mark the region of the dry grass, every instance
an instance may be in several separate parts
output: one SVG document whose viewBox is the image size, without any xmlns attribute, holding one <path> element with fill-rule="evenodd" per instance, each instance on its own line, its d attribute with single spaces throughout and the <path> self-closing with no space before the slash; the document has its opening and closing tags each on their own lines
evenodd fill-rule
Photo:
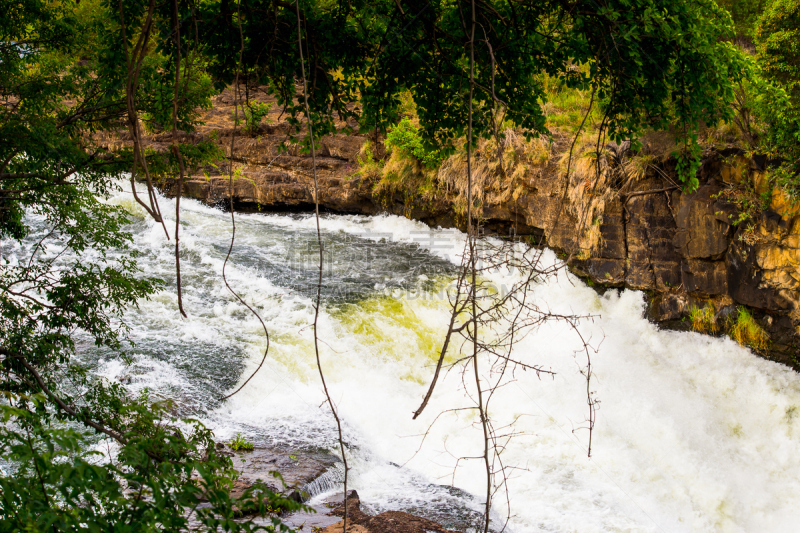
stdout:
<svg viewBox="0 0 800 533">
<path fill-rule="evenodd" d="M 626 183 L 635 183 L 645 178 L 650 167 L 655 164 L 655 157 L 650 154 L 643 154 L 634 156 L 627 160 L 621 165 L 626 178 Z"/>
<path fill-rule="evenodd" d="M 506 184 L 524 179 L 530 171 L 545 166 L 552 155 L 552 146 L 549 139 L 542 137 L 526 140 L 524 136 L 510 128 L 506 128 L 497 139 L 480 139 L 474 153 L 473 178 L 473 196 L 481 196 L 484 190 L 498 192 L 509 189 Z M 466 149 L 463 145 L 458 151 L 444 162 L 438 171 L 438 179 L 448 190 L 456 191 L 465 196 L 467 192 Z"/>
<path fill-rule="evenodd" d="M 394 151 L 380 169 L 380 180 L 373 189 L 373 194 L 380 195 L 390 195 L 396 192 L 416 190 L 425 177 L 426 173 L 425 167 L 416 160 L 412 158 L 405 157 L 398 151 Z"/>
<path fill-rule="evenodd" d="M 654 163 L 663 162 L 680 148 L 676 143 L 676 137 L 678 133 L 673 129 L 667 131 L 647 131 L 642 135 L 641 140 L 642 147 L 641 154 L 651 156 Z"/>
<path fill-rule="evenodd" d="M 701 132 L 700 139 L 703 144 L 715 145 L 724 147 L 733 144 L 739 146 L 746 145 L 746 140 L 738 126 L 733 123 L 727 123 L 720 121 L 712 127 L 704 128 Z"/>
<path fill-rule="evenodd" d="M 594 142 L 576 146 L 571 164 L 569 164 L 569 151 L 562 154 L 559 163 L 559 170 L 565 175 L 568 164 L 570 170 L 567 209 L 579 223 L 579 258 L 586 259 L 594 255 L 602 244 L 600 226 L 606 203 L 613 199 L 614 193 L 610 187 L 611 173 L 604 149 L 598 155 L 596 151 L 597 145 L 595 138 Z"/>
</svg>

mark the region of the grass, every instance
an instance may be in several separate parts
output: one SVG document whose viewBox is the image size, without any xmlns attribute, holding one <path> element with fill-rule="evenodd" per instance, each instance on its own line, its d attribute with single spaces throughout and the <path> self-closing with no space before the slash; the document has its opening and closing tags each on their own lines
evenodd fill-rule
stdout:
<svg viewBox="0 0 800 533">
<path fill-rule="evenodd" d="M 547 127 L 552 130 L 559 130 L 566 134 L 574 136 L 587 113 L 591 99 L 591 92 L 572 89 L 565 86 L 561 77 L 544 74 L 540 80 L 544 90 L 546 102 L 543 107 L 547 122 Z M 592 129 L 592 125 L 600 122 L 602 115 L 599 105 L 595 105 L 586 121 L 585 129 Z"/>
<path fill-rule="evenodd" d="M 692 327 L 692 331 L 703 333 L 714 334 L 718 332 L 719 328 L 716 322 L 716 311 L 714 305 L 710 303 L 706 306 L 700 309 L 697 305 L 692 305 L 689 310 L 689 317 Z"/>
<path fill-rule="evenodd" d="M 403 193 L 408 203 L 425 204 L 440 200 L 448 199 L 457 214 L 465 213 L 468 194 L 468 184 L 466 164 L 466 146 L 462 140 L 455 153 L 444 160 L 435 168 L 408 154 L 406 150 L 392 149 L 386 162 L 375 162 L 366 148 L 359 157 L 359 175 L 370 175 L 381 178 L 372 190 L 375 197 L 388 198 L 397 193 Z M 525 191 L 526 184 L 531 175 L 541 171 L 551 158 L 553 145 L 548 138 L 543 136 L 530 139 L 508 127 L 496 138 L 478 140 L 474 155 L 472 171 L 472 193 L 476 208 L 488 199 L 495 203 L 514 201 Z"/>
<path fill-rule="evenodd" d="M 473 159 L 472 192 L 476 207 L 488 201 L 495 203 L 514 201 L 525 192 L 527 184 L 532 177 L 542 173 L 555 154 L 555 140 L 574 136 L 589 107 L 591 93 L 567 88 L 558 77 L 545 75 L 541 78 L 547 102 L 544 106 L 547 126 L 553 134 L 552 138 L 545 134 L 530 139 L 505 123 L 500 128 L 498 137 L 478 140 Z M 436 166 L 421 164 L 402 150 L 390 148 L 389 157 L 384 161 L 376 161 L 370 146 L 366 144 L 360 154 L 358 175 L 380 178 L 372 191 L 378 197 L 387 199 L 400 192 L 407 196 L 406 203 L 414 203 L 414 199 L 425 203 L 448 198 L 457 213 L 465 212 L 468 192 L 464 141 L 456 141 L 456 152 Z M 593 176 L 598 163 L 595 155 L 597 139 L 594 125 L 601 119 L 599 107 L 595 106 L 576 145 L 572 168 L 583 177 Z M 410 95 L 404 93 L 401 97 L 401 112 L 410 124 L 416 124 L 416 109 Z M 555 160 L 560 166 L 567 167 L 563 157 Z"/>
<path fill-rule="evenodd" d="M 758 324 L 749 312 L 744 308 L 739 306 L 735 318 L 732 318 L 729 330 L 730 337 L 741 345 L 749 347 L 756 351 L 763 351 L 769 346 L 769 336 L 765 330 Z"/>
<path fill-rule="evenodd" d="M 245 438 L 241 433 L 237 433 L 235 437 L 231 441 L 229 446 L 232 450 L 237 451 L 250 451 L 254 449 L 254 445 Z"/>
<path fill-rule="evenodd" d="M 632 157 L 623 164 L 624 172 L 627 178 L 633 182 L 637 182 L 645 178 L 650 167 L 655 164 L 655 157 L 651 154 L 644 154 L 642 155 L 637 155 Z"/>
</svg>

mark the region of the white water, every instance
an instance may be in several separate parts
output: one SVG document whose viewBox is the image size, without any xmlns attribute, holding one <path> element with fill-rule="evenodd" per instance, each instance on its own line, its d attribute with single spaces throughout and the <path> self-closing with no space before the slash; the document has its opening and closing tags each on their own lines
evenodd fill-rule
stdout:
<svg viewBox="0 0 800 533">
<path fill-rule="evenodd" d="M 601 346 L 594 356 L 594 389 L 600 401 L 591 460 L 586 457 L 587 432 L 580 429 L 586 417 L 585 383 L 573 352 L 581 344 L 565 324 L 548 324 L 521 341 L 514 355 L 557 371 L 553 379 L 522 372 L 491 401 L 496 427 L 519 415 L 515 436 L 502 458 L 507 465 L 518 467 L 509 483 L 512 532 L 664 531 L 789 532 L 800 528 L 800 378 L 790 369 L 757 357 L 728 339 L 659 330 L 643 318 L 643 294 L 629 291 L 600 295 L 564 272 L 534 289 L 537 300 L 557 312 L 600 315 L 580 326 L 582 334 Z M 463 235 L 395 217 L 326 216 L 322 222 L 330 268 L 320 324 L 323 367 L 345 425 L 352 469 L 350 484 L 373 510 L 403 509 L 447 522 L 479 510 L 485 483 L 481 461 L 463 461 L 454 473 L 455 457 L 480 455 L 483 441 L 474 414 L 441 415 L 421 447 L 421 436 L 440 411 L 469 405 L 458 371 L 442 379 L 426 412 L 416 422 L 411 419 L 427 388 L 448 316 L 448 302 L 433 297 L 438 286 L 452 277 L 452 262 L 463 245 Z M 259 323 L 227 292 L 220 275 L 230 236 L 230 215 L 189 200 L 182 200 L 182 227 L 184 302 L 190 319 L 179 317 L 173 286 L 128 314 L 138 346 L 130 351 L 136 362 L 130 367 L 104 353 L 87 352 L 100 374 L 176 399 L 226 439 L 240 430 L 257 442 L 285 443 L 295 447 L 334 447 L 334 424 L 325 406 L 313 355 L 311 331 L 312 301 L 301 292 L 315 280 L 314 220 L 307 216 L 237 215 L 237 240 L 227 273 L 230 284 L 261 313 L 270 330 L 271 346 L 265 366 L 239 394 L 221 404 L 215 398 L 235 389 L 261 361 L 265 342 Z M 145 272 L 173 281 L 173 243 L 165 240 L 162 227 L 145 218 L 128 193 L 112 198 L 136 216 L 132 229 Z M 496 520 L 506 513 L 503 496 L 496 498 Z M 175 209 L 170 200 L 159 198 L 165 214 Z M 543 261 L 557 261 L 549 250 Z M 447 488 L 451 484 L 475 496 Z"/>
</svg>

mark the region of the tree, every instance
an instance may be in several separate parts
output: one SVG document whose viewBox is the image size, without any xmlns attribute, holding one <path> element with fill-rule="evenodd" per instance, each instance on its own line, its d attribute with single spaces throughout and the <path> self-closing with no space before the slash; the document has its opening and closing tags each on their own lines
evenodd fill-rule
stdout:
<svg viewBox="0 0 800 533">
<path fill-rule="evenodd" d="M 753 33 L 760 17 L 768 3 L 766 0 L 721 0 L 718 4 L 729 12 L 734 24 L 737 44 L 752 48 L 752 43 Z"/>
<path fill-rule="evenodd" d="M 137 267 L 125 224 L 130 222 L 123 211 L 101 201 L 131 164 L 131 153 L 111 154 L 94 145 L 89 134 L 116 126 L 125 112 L 124 69 L 115 68 L 113 47 L 96 49 L 88 64 L 77 59 L 90 48 L 88 39 L 107 42 L 115 33 L 111 20 L 82 19 L 72 1 L 20 0 L 9 5 L 0 21 L 0 238 L 3 244 L 0 271 L 0 414 L 0 454 L 6 462 L 0 475 L 0 528 L 4 531 L 172 531 L 186 529 L 190 518 L 208 530 L 249 531 L 263 528 L 232 521 L 241 511 L 266 512 L 267 507 L 297 509 L 297 503 L 278 496 L 261 484 L 236 501 L 228 493 L 233 474 L 230 459 L 217 453 L 211 431 L 194 420 L 178 421 L 169 414 L 167 405 L 155 403 L 146 396 L 130 397 L 123 387 L 99 380 L 74 361 L 76 334 L 121 353 L 126 328 L 121 320 L 124 310 L 162 287 L 161 281 L 143 276 Z M 118 452 L 104 459 L 90 449 L 102 438 L 111 440 Z M 157 99 L 143 110 L 163 116 L 163 103 Z M 178 105 L 182 124 L 189 124 L 194 110 Z M 154 79 L 171 73 L 162 64 L 147 71 Z M 175 155 L 154 164 L 166 171 L 175 165 Z M 197 508 L 202 498 L 208 500 L 210 508 Z M 276 518 L 273 527 L 286 528 Z"/>
<path fill-rule="evenodd" d="M 778 183 L 796 197 L 800 194 L 800 3 L 796 0 L 774 0 L 767 8 L 759 20 L 755 33 L 757 53 L 758 83 L 759 92 L 757 104 L 759 112 L 768 125 L 765 140 L 766 148 L 775 157 L 783 161 L 775 171 Z"/>
</svg>

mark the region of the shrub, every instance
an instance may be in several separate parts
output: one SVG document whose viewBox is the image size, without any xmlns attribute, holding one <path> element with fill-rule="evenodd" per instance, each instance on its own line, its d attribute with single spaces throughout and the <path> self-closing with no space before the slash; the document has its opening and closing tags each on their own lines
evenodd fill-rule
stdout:
<svg viewBox="0 0 800 533">
<path fill-rule="evenodd" d="M 420 128 L 412 123 L 408 118 L 404 118 L 398 125 L 387 134 L 385 144 L 387 148 L 397 151 L 404 155 L 415 158 L 423 165 L 431 169 L 437 168 L 441 163 L 444 158 L 443 150 L 433 150 L 425 146 L 420 133 Z"/>
<path fill-rule="evenodd" d="M 156 54 L 145 58 L 140 84 L 141 90 L 141 103 L 147 111 L 139 113 L 147 133 L 158 133 L 172 129 L 172 101 L 174 94 L 174 87 L 169 76 L 165 77 L 163 72 L 169 72 L 173 66 L 168 58 Z M 182 79 L 179 89 L 177 129 L 188 132 L 194 131 L 200 122 L 199 110 L 211 108 L 211 98 L 215 93 L 212 79 L 205 71 L 203 61 L 191 55 L 187 60 L 193 65 L 189 70 L 191 76 Z"/>
<path fill-rule="evenodd" d="M 254 449 L 254 445 L 245 438 L 241 433 L 237 433 L 230 443 L 230 448 L 235 451 L 250 451 Z"/>
<path fill-rule="evenodd" d="M 756 351 L 762 351 L 767 348 L 769 341 L 769 337 L 766 331 L 759 325 L 748 311 L 744 307 L 739 307 L 735 318 L 729 329 L 730 337 L 741 345 L 749 347 Z"/>
<path fill-rule="evenodd" d="M 718 5 L 725 8 L 730 14 L 733 21 L 737 39 L 741 43 L 746 43 L 749 39 L 757 22 L 759 17 L 764 11 L 766 0 L 718 0 Z"/>
<path fill-rule="evenodd" d="M 800 0 L 773 0 L 760 18 L 755 32 L 759 62 L 766 76 L 782 84 L 792 99 L 795 106 L 800 105 L 800 47 Z"/>
<path fill-rule="evenodd" d="M 258 130 L 262 119 L 268 115 L 272 107 L 272 104 L 262 103 L 251 103 L 246 106 L 244 110 L 244 130 L 246 133 L 255 134 Z M 236 125 L 240 125 L 242 121 L 234 112 L 235 116 L 234 118 Z"/>
<path fill-rule="evenodd" d="M 755 33 L 758 65 L 764 80 L 755 107 L 768 124 L 766 140 L 769 151 L 783 162 L 775 172 L 777 184 L 796 198 L 800 196 L 800 0 L 773 0 L 759 20 Z"/>
</svg>

